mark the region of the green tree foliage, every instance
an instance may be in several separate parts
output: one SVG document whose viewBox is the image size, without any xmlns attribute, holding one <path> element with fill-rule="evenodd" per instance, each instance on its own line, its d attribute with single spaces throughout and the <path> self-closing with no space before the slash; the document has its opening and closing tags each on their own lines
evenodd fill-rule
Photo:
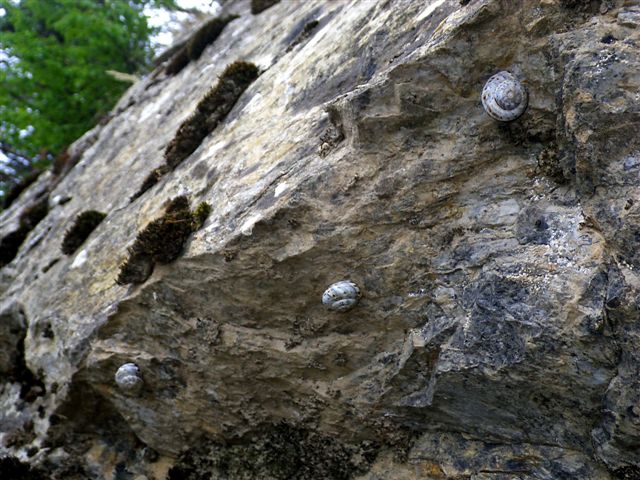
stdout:
<svg viewBox="0 0 640 480">
<path fill-rule="evenodd" d="M 150 39 L 152 31 L 143 12 L 144 6 L 177 8 L 173 0 L 0 0 L 4 15 L 0 17 L 0 143 L 14 151 L 33 158 L 37 156 L 43 159 L 56 154 L 91 127 L 109 110 L 128 85 L 113 78 L 105 71 L 112 70 L 127 73 L 138 72 L 149 64 L 152 54 Z"/>
</svg>

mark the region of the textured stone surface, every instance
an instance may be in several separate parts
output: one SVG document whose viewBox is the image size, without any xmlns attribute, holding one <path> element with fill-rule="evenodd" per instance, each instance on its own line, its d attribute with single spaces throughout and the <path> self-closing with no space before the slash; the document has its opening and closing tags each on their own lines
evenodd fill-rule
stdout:
<svg viewBox="0 0 640 480">
<path fill-rule="evenodd" d="M 13 261 L 0 270 L 1 319 L 23 320 L 26 376 L 8 378 L 0 394 L 0 452 L 15 455 L 56 478 L 358 478 L 363 480 L 446 479 L 640 479 L 640 324 L 638 318 L 640 219 L 640 54 L 637 1 L 392 0 L 280 2 L 253 16 L 248 1 L 227 4 L 222 14 L 239 14 L 204 52 L 175 76 L 165 76 L 163 63 L 124 95 L 108 121 L 75 143 L 67 175 L 44 174 L 0 216 L 0 237 L 14 230 L 25 207 L 49 194 L 50 212 L 31 232 Z M 156 268 L 144 284 L 124 287 L 114 283 L 136 233 L 162 214 L 167 201 L 181 194 L 212 204 L 212 213 L 176 261 Z M 129 201 L 152 170 L 162 165 L 165 147 L 226 66 L 237 60 L 251 61 L 262 70 L 228 115 L 189 157 L 133 202 Z M 501 125 L 483 112 L 479 95 L 486 80 L 501 69 L 515 73 L 529 91 L 529 108 L 518 121 Z M 71 258 L 59 251 L 63 236 L 77 214 L 91 208 L 108 214 Z M 345 313 L 329 312 L 320 302 L 325 287 L 346 278 L 356 282 L 363 294 L 357 307 Z M 144 383 L 138 396 L 125 395 L 113 381 L 117 367 L 131 361 L 140 367 Z M 2 372 L 16 355 L 2 352 Z M 8 346 L 21 343 L 2 336 Z"/>
</svg>

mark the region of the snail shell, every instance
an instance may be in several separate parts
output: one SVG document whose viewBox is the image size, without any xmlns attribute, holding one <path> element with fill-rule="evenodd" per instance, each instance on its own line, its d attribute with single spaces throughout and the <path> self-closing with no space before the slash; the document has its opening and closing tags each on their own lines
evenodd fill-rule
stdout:
<svg viewBox="0 0 640 480">
<path fill-rule="evenodd" d="M 528 94 L 526 90 L 514 75 L 506 71 L 501 71 L 490 78 L 484 86 L 482 93 L 482 103 L 485 110 L 491 117 L 498 121 L 507 122 L 515 120 L 521 116 L 527 108 L 528 102 Z"/>
<path fill-rule="evenodd" d="M 133 363 L 126 363 L 119 367 L 115 375 L 115 381 L 119 388 L 125 391 L 132 392 L 139 390 L 142 385 L 143 381 L 139 367 Z"/>
<path fill-rule="evenodd" d="M 322 297 L 322 302 L 331 310 L 342 312 L 349 310 L 357 305 L 361 295 L 360 289 L 358 287 L 353 281 L 345 280 L 330 285 L 324 293 Z"/>
</svg>

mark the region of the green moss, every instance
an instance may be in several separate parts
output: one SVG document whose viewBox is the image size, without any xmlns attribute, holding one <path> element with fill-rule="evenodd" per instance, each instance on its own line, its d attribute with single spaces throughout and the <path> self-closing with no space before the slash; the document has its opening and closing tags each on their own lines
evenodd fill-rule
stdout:
<svg viewBox="0 0 640 480">
<path fill-rule="evenodd" d="M 24 177 L 8 191 L 3 201 L 3 208 L 8 209 L 15 199 L 28 187 L 36 181 L 39 176 L 42 172 L 42 170 L 34 170 L 28 174 Z"/>
<path fill-rule="evenodd" d="M 211 19 L 195 32 L 187 44 L 187 53 L 190 60 L 197 60 L 207 46 L 215 41 L 222 32 L 227 24 L 239 16 L 233 15 L 231 16 L 223 17 Z"/>
<path fill-rule="evenodd" d="M 129 249 L 129 258 L 122 264 L 117 283 L 123 285 L 129 283 L 142 283 L 152 274 L 154 263 L 170 263 L 180 255 L 189 236 L 192 232 L 193 217 L 189 209 L 188 199 L 183 195 L 170 201 L 162 217 L 151 222 L 138 234 L 133 244 Z"/>
<path fill-rule="evenodd" d="M 192 232 L 192 219 L 188 199 L 184 196 L 180 196 L 171 201 L 162 217 L 151 222 L 139 233 L 130 251 L 135 255 L 143 254 L 149 256 L 157 263 L 169 263 L 177 258 L 182 251 L 184 244 Z"/>
<path fill-rule="evenodd" d="M 81 213 L 77 216 L 73 224 L 70 229 L 66 231 L 62 244 L 62 252 L 67 255 L 73 254 L 82 244 L 91 233 L 101 222 L 106 216 L 106 214 L 93 210 L 89 210 Z"/>
<path fill-rule="evenodd" d="M 194 114 L 181 124 L 176 134 L 165 150 L 165 158 L 167 167 L 174 170 L 181 162 L 197 149 L 202 141 L 228 114 L 244 91 L 258 76 L 259 72 L 256 66 L 248 62 L 238 61 L 228 66 L 222 74 L 217 83 L 203 98 L 197 106 Z"/>
<path fill-rule="evenodd" d="M 194 210 L 192 215 L 193 219 L 192 226 L 194 231 L 200 229 L 204 224 L 211 212 L 211 205 L 206 202 L 200 202 Z"/>
<path fill-rule="evenodd" d="M 8 234 L 0 240 L 0 268 L 11 262 L 17 254 L 20 247 L 30 232 L 48 213 L 48 196 L 46 196 L 32 204 L 23 211 L 20 217 L 18 229 Z"/>
<path fill-rule="evenodd" d="M 182 48 L 173 56 L 165 69 L 165 73 L 168 75 L 174 75 L 178 73 L 188 64 L 190 60 L 188 55 L 186 46 Z"/>
<path fill-rule="evenodd" d="M 169 170 L 166 165 L 162 165 L 151 172 L 144 180 L 138 191 L 130 198 L 130 202 L 132 202 L 136 199 L 143 195 L 146 191 L 153 187 Z"/>
<path fill-rule="evenodd" d="M 255 15 L 258 14 L 274 5 L 281 0 L 251 0 L 251 13 Z"/>
</svg>

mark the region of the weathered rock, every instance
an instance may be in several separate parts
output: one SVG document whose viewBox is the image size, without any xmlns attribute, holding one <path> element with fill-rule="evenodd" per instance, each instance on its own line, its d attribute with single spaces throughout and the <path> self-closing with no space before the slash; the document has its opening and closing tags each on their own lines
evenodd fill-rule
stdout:
<svg viewBox="0 0 640 480">
<path fill-rule="evenodd" d="M 15 230 L 23 213 L 45 191 L 51 199 L 48 213 L 28 234 L 14 259 L 0 270 L 1 312 L 19 304 L 25 320 L 24 364 L 43 388 L 25 402 L 20 383 L 10 377 L 0 395 L 0 403 L 11 415 L 0 416 L 0 431 L 20 429 L 32 422 L 34 435 L 24 435 L 3 450 L 62 478 L 150 478 L 307 478 L 319 471 L 326 478 L 395 479 L 597 479 L 640 478 L 640 302 L 640 176 L 640 76 L 640 30 L 634 26 L 634 2 L 401 0 L 344 2 L 280 2 L 253 16 L 248 1 L 225 5 L 220 15 L 239 15 L 202 54 L 174 76 L 166 76 L 163 64 L 127 92 L 106 122 L 70 148 L 81 160 L 63 176 L 43 175 L 0 215 L 0 238 Z M 167 200 L 181 195 L 213 206 L 203 229 L 191 234 L 179 259 L 156 267 L 144 284 L 117 286 L 118 270 L 138 232 L 163 213 Z M 252 62 L 263 72 L 240 96 L 229 113 L 186 159 L 145 186 L 147 192 L 130 202 L 152 171 L 163 163 L 162 152 L 226 67 L 237 60 Z M 529 92 L 529 109 L 515 122 L 500 125 L 485 114 L 479 97 L 487 79 L 500 70 L 513 72 Z M 70 221 L 87 208 L 108 214 L 71 258 L 60 258 L 59 246 Z M 325 287 L 338 279 L 352 279 L 364 293 L 356 308 L 336 316 L 319 302 Z M 139 395 L 128 395 L 116 386 L 113 373 L 127 361 L 139 365 L 145 379 Z"/>
</svg>

